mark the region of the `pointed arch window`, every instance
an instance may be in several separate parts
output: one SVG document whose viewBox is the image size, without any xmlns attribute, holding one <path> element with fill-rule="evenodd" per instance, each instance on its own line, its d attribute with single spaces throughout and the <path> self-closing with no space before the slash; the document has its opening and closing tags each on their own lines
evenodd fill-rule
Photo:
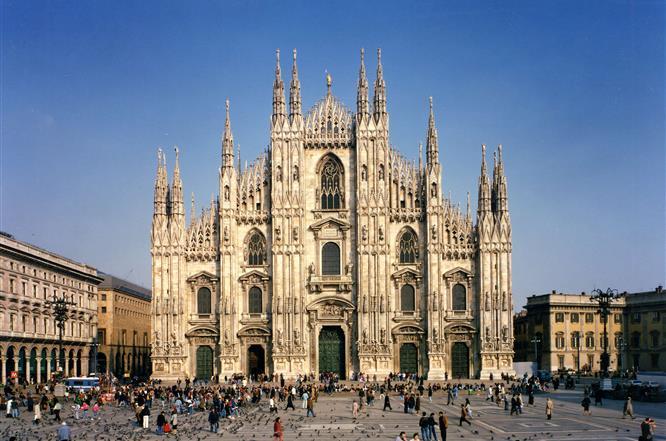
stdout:
<svg viewBox="0 0 666 441">
<path fill-rule="evenodd" d="M 343 170 L 342 166 L 334 157 L 329 157 L 324 160 L 320 174 L 320 208 L 323 210 L 331 210 L 343 208 L 344 204 L 343 179 Z"/>
<path fill-rule="evenodd" d="M 410 230 L 406 230 L 401 234 L 399 241 L 399 262 L 404 264 L 405 263 L 414 263 L 418 257 L 418 247 L 416 234 Z"/>
<path fill-rule="evenodd" d="M 265 239 L 261 233 L 255 231 L 251 236 L 248 242 L 248 246 L 247 248 L 248 252 L 247 263 L 250 266 L 260 266 L 265 264 L 266 258 L 266 243 Z"/>
<path fill-rule="evenodd" d="M 211 313 L 211 293 L 210 289 L 206 287 L 203 287 L 198 290 L 197 295 L 197 306 L 198 314 L 202 315 L 206 315 Z"/>
</svg>

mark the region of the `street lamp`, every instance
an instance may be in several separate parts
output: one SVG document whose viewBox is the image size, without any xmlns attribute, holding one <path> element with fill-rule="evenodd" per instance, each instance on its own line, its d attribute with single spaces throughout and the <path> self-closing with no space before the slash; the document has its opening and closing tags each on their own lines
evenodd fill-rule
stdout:
<svg viewBox="0 0 666 441">
<path fill-rule="evenodd" d="M 93 351 L 93 372 L 98 376 L 99 376 L 98 369 L 98 348 L 100 345 L 97 340 L 97 337 L 95 336 L 92 341 L 90 345 Z"/>
<path fill-rule="evenodd" d="M 53 308 L 54 314 L 54 320 L 56 321 L 59 332 L 59 350 L 57 358 L 57 371 L 61 371 L 65 368 L 61 364 L 61 357 L 63 349 L 63 335 L 66 321 L 69 319 L 68 314 L 70 306 L 76 305 L 76 303 L 68 299 L 64 293 L 62 297 L 58 297 L 54 293 L 51 300 L 46 301 L 47 306 Z"/>
<path fill-rule="evenodd" d="M 535 360 L 537 363 L 537 370 L 541 369 L 540 368 L 540 361 L 538 355 L 538 346 L 537 346 L 541 341 L 538 337 L 534 336 L 530 341 L 534 344 L 535 352 Z"/>
<path fill-rule="evenodd" d="M 599 307 L 598 311 L 603 321 L 603 352 L 601 356 L 600 370 L 603 377 L 608 377 L 608 373 L 610 361 L 610 357 L 608 353 L 608 344 L 607 327 L 608 317 L 610 314 L 610 307 L 612 302 L 620 297 L 618 290 L 608 288 L 605 292 L 600 289 L 596 289 L 592 291 L 592 296 L 590 297 L 590 301 L 597 303 Z"/>
</svg>

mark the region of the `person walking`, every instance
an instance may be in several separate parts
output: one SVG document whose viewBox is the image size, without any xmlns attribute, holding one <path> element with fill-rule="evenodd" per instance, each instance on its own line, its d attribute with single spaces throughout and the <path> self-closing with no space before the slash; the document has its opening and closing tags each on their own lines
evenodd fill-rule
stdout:
<svg viewBox="0 0 666 441">
<path fill-rule="evenodd" d="M 277 406 L 273 397 L 272 396 L 269 400 L 269 413 L 275 412 L 276 414 L 278 411 L 278 410 Z"/>
<path fill-rule="evenodd" d="M 162 412 L 158 415 L 156 423 L 157 425 L 157 434 L 162 435 L 164 432 L 164 427 L 166 423 L 166 418 L 164 412 Z"/>
<path fill-rule="evenodd" d="M 547 420 L 551 420 L 553 407 L 553 402 L 551 398 L 549 397 L 548 396 L 546 403 L 546 407 L 545 409 Z"/>
<path fill-rule="evenodd" d="M 390 402 L 390 399 L 388 393 L 388 391 L 384 397 L 384 404 L 383 411 L 387 410 L 385 409 L 388 408 L 389 410 L 393 410 L 392 409 Z"/>
<path fill-rule="evenodd" d="M 459 426 L 462 426 L 462 422 L 467 422 L 471 427 L 471 423 L 467 418 L 467 411 L 464 404 L 461 404 L 460 409 L 460 417 Z"/>
<path fill-rule="evenodd" d="M 307 403 L 309 396 L 308 392 L 306 391 L 304 391 L 301 397 L 302 401 L 302 408 L 304 408 L 304 410 L 307 406 Z"/>
<path fill-rule="evenodd" d="M 439 418 L 438 420 L 442 441 L 446 441 L 447 430 L 448 428 L 448 419 L 446 415 L 441 411 L 439 413 Z"/>
<path fill-rule="evenodd" d="M 432 385 L 429 385 L 427 390 L 428 394 L 428 398 L 431 403 L 432 401 L 433 390 Z"/>
<path fill-rule="evenodd" d="M 644 421 L 642 422 L 640 427 L 641 431 L 641 436 L 638 441 L 652 441 L 654 437 L 655 422 L 650 417 L 646 417 Z"/>
<path fill-rule="evenodd" d="M 312 397 L 309 397 L 306 403 L 307 406 L 306 417 L 310 416 L 314 417 L 316 416 L 314 412 L 314 401 Z"/>
<path fill-rule="evenodd" d="M 274 431 L 273 440 L 276 441 L 283 441 L 283 430 L 281 422 L 280 417 L 277 417 L 274 421 Z"/>
<path fill-rule="evenodd" d="M 290 393 L 288 393 L 287 400 L 287 404 L 285 410 L 287 410 L 290 408 L 295 411 L 295 407 L 293 401 L 293 395 Z"/>
<path fill-rule="evenodd" d="M 354 419 L 357 419 L 358 417 L 359 404 L 358 403 L 356 400 L 353 400 L 352 409 L 352 414 Z"/>
<path fill-rule="evenodd" d="M 585 396 L 582 401 L 581 404 L 582 405 L 584 414 L 589 415 L 591 415 L 590 407 L 591 401 L 589 397 L 587 396 Z"/>
<path fill-rule="evenodd" d="M 625 401 L 623 408 L 623 420 L 627 415 L 632 419 L 634 419 L 632 399 L 629 395 Z"/>
<path fill-rule="evenodd" d="M 448 387 L 447 390 L 447 405 L 455 404 L 455 399 L 452 391 L 450 387 Z"/>
<path fill-rule="evenodd" d="M 55 414 L 54 420 L 60 422 L 61 420 L 60 416 L 60 412 L 62 408 L 62 404 L 56 399 L 58 398 L 54 398 L 55 404 L 54 402 L 53 408 L 54 416 Z"/>
<path fill-rule="evenodd" d="M 41 421 L 41 407 L 38 403 L 38 405 L 34 406 L 34 416 L 33 423 L 34 425 L 38 425 Z"/>
<path fill-rule="evenodd" d="M 420 410 L 421 400 L 421 396 L 419 393 L 416 397 L 414 409 L 417 414 Z"/>
</svg>

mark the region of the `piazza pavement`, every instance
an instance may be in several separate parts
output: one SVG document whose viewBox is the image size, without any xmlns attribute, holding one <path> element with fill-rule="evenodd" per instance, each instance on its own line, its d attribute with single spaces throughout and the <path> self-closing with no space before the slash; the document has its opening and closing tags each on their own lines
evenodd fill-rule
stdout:
<svg viewBox="0 0 666 441">
<path fill-rule="evenodd" d="M 666 404 L 634 402 L 635 420 L 622 418 L 622 401 L 604 400 L 603 407 L 591 407 L 592 416 L 584 416 L 580 404 L 583 396 L 581 388 L 574 391 L 562 390 L 535 395 L 535 406 L 525 406 L 522 416 L 509 416 L 509 412 L 485 400 L 485 394 L 469 395 L 464 390 L 459 394 L 455 405 L 446 406 L 446 393 L 441 391 L 434 392 L 432 402 L 422 396 L 421 411 L 438 413 L 443 410 L 449 419 L 448 440 L 523 441 L 634 441 L 639 439 L 641 421 L 647 416 L 654 418 L 657 425 L 656 440 L 665 440 Z M 352 417 L 352 400 L 359 398 L 353 393 L 337 393 L 330 396 L 322 392 L 315 407 L 316 417 L 306 417 L 300 400 L 295 401 L 296 410 L 284 411 L 285 402 L 279 403 L 279 414 L 283 423 L 285 440 L 351 441 L 374 440 L 394 440 L 401 431 L 405 431 L 409 438 L 418 431 L 419 414 L 404 414 L 402 403 L 396 393 L 391 395 L 392 411 L 382 412 L 383 403 L 378 396 L 373 406 L 365 406 L 356 421 Z M 136 426 L 133 412 L 127 407 L 103 406 L 98 420 L 74 420 L 71 403 L 65 404 L 61 415 L 72 428 L 73 439 L 105 441 L 118 440 L 166 439 L 196 441 L 219 439 L 236 440 L 272 440 L 274 413 L 268 413 L 268 400 L 263 398 L 259 405 L 248 408 L 242 416 L 234 420 L 223 419 L 218 434 L 209 433 L 206 412 L 198 412 L 191 416 L 179 415 L 178 434 L 156 435 L 154 424 L 160 409 L 159 401 L 153 404 L 150 431 Z M 32 415 L 23 410 L 19 419 L 0 418 L 0 440 L 5 441 L 13 435 L 19 440 L 54 440 L 58 426 L 47 412 L 41 426 L 31 425 Z M 471 425 L 458 426 L 460 404 L 469 397 L 474 415 Z M 552 421 L 545 418 L 545 402 L 548 394 L 555 404 Z"/>
</svg>

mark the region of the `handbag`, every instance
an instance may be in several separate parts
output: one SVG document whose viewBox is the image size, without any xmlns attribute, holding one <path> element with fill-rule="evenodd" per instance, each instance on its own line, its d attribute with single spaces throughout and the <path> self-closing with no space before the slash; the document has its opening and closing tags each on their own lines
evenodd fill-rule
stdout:
<svg viewBox="0 0 666 441">
<path fill-rule="evenodd" d="M 164 433 L 170 433 L 171 431 L 171 427 L 170 423 L 165 423 L 164 428 Z"/>
</svg>

